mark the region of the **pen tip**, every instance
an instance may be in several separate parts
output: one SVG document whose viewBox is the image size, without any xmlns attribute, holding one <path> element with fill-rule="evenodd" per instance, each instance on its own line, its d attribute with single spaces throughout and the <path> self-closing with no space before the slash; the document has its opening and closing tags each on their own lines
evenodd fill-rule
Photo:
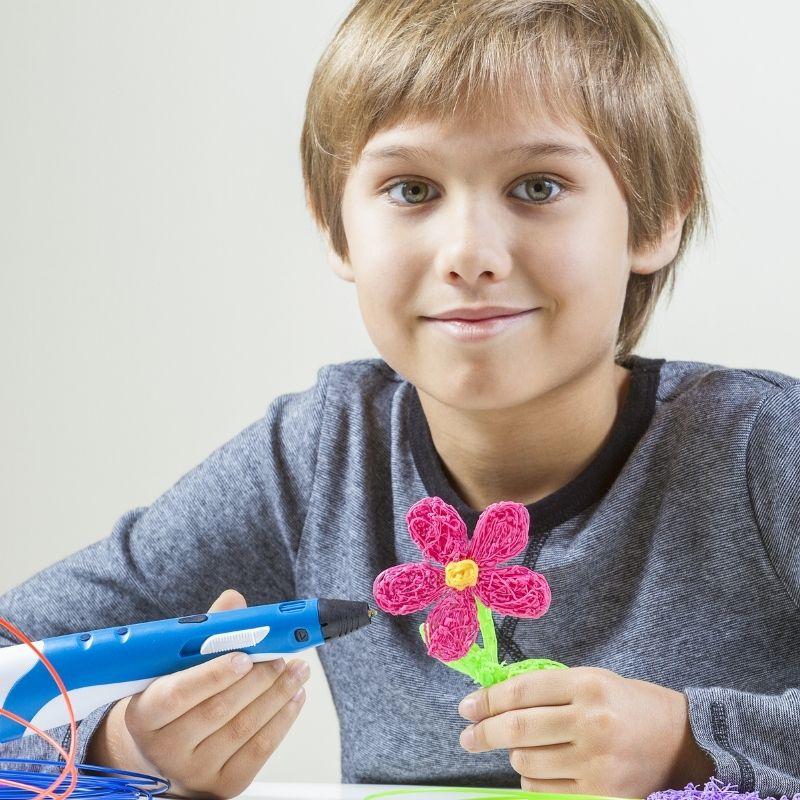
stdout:
<svg viewBox="0 0 800 800">
<path fill-rule="evenodd" d="M 367 615 L 371 618 L 378 614 L 378 611 L 373 609 L 368 609 Z"/>
</svg>

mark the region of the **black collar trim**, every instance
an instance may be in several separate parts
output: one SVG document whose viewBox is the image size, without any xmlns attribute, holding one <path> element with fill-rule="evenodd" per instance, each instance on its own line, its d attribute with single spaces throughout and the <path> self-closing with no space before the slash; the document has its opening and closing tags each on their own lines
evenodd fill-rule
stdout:
<svg viewBox="0 0 800 800">
<path fill-rule="evenodd" d="M 530 533 L 544 533 L 568 520 L 602 498 L 613 483 L 650 423 L 654 412 L 661 367 L 666 359 L 652 359 L 632 354 L 617 362 L 632 371 L 627 395 L 607 441 L 591 463 L 571 481 L 551 494 L 527 506 L 531 521 Z M 413 458 L 429 496 L 439 496 L 457 510 L 464 520 L 471 535 L 480 514 L 467 505 L 448 480 L 440 458 L 435 449 L 428 424 L 415 386 L 407 384 L 406 420 Z"/>
</svg>

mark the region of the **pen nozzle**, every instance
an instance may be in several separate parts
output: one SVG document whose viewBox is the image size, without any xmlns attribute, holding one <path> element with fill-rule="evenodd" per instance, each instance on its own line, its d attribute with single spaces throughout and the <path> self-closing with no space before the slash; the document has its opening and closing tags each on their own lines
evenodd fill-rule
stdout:
<svg viewBox="0 0 800 800">
<path fill-rule="evenodd" d="M 325 640 L 334 639 L 352 632 L 369 625 L 374 614 L 366 602 L 321 598 L 318 602 L 318 610 L 320 625 Z"/>
</svg>

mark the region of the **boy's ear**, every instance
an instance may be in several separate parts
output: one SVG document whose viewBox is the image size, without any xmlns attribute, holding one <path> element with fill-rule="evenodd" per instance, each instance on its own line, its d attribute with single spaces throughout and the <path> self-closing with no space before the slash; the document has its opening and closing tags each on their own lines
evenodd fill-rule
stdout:
<svg viewBox="0 0 800 800">
<path fill-rule="evenodd" d="M 349 262 L 342 259 L 335 251 L 331 244 L 328 235 L 325 236 L 327 252 L 327 259 L 335 274 L 347 282 L 355 282 L 354 272 Z"/>
<path fill-rule="evenodd" d="M 633 253 L 631 259 L 630 271 L 639 274 L 653 274 L 673 260 L 678 251 L 686 213 L 679 213 L 665 229 L 660 240 Z"/>
<path fill-rule="evenodd" d="M 330 236 L 327 230 L 322 231 L 325 243 L 327 254 L 327 259 L 334 272 L 342 279 L 349 282 L 355 282 L 354 274 L 352 268 L 349 263 L 345 262 L 335 251 L 331 244 Z M 314 218 L 309 190 L 306 188 L 305 195 L 307 208 Z M 321 229 L 320 225 L 317 229 Z"/>
</svg>

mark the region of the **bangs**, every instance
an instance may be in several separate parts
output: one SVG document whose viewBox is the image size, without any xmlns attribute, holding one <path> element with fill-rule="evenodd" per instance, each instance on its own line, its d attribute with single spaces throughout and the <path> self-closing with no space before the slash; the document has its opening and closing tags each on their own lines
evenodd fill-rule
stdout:
<svg viewBox="0 0 800 800">
<path fill-rule="evenodd" d="M 591 126 L 581 88 L 586 86 L 581 32 L 575 30 L 576 16 L 555 13 L 545 4 L 532 2 L 524 14 L 508 15 L 507 3 L 494 1 L 460 4 L 451 0 L 417 2 L 387 2 L 380 11 L 395 22 L 392 29 L 399 39 L 373 39 L 371 46 L 357 50 L 348 38 L 364 39 L 357 23 L 351 28 L 327 67 L 338 71 L 358 99 L 359 116 L 350 123 L 349 150 L 343 154 L 350 168 L 368 140 L 380 130 L 406 120 L 448 125 L 457 119 L 474 119 L 487 122 L 523 113 L 548 118 L 563 126 L 575 121 L 591 135 Z M 602 69 L 606 73 L 612 64 L 604 64 Z"/>
</svg>

